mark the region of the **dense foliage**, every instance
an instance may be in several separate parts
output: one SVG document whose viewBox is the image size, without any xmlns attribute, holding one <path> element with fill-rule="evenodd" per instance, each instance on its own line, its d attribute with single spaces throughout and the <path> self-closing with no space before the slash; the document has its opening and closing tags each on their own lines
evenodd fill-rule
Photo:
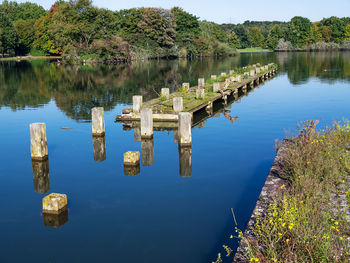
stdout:
<svg viewBox="0 0 350 263">
<path fill-rule="evenodd" d="M 66 61 L 101 61 L 110 62 L 139 59 L 186 56 L 197 56 L 230 55 L 235 53 L 235 35 L 230 32 L 226 32 L 217 24 L 205 21 L 199 21 L 198 17 L 188 13 L 176 6 L 170 10 L 158 8 L 134 8 L 126 10 L 114 11 L 98 8 L 92 5 L 92 0 L 71 0 L 67 1 L 59 0 L 47 12 L 40 6 L 28 2 L 20 3 L 4 1 L 0 6 L 0 53 L 10 55 L 24 55 L 30 53 L 41 53 L 55 55 L 62 55 Z"/>
</svg>

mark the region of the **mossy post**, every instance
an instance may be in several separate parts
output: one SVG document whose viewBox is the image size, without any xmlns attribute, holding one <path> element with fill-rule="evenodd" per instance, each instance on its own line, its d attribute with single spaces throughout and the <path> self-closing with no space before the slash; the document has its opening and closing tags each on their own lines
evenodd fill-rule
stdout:
<svg viewBox="0 0 350 263">
<path fill-rule="evenodd" d="M 219 91 L 220 89 L 220 83 L 219 82 L 215 82 L 214 84 L 213 82 L 213 91 L 214 93 Z"/>
<path fill-rule="evenodd" d="M 140 152 L 136 151 L 129 151 L 125 153 L 124 153 L 123 157 L 124 169 L 124 174 L 134 176 L 140 173 Z"/>
<path fill-rule="evenodd" d="M 224 71 L 223 73 L 222 71 L 221 76 L 227 76 L 227 75 Z"/>
<path fill-rule="evenodd" d="M 179 112 L 183 111 L 183 98 L 181 97 L 174 97 L 173 100 L 173 109 L 175 112 Z"/>
<path fill-rule="evenodd" d="M 202 88 L 197 88 L 196 91 L 196 99 L 204 99 L 205 97 L 205 90 Z"/>
<path fill-rule="evenodd" d="M 36 160 L 40 161 L 47 160 L 48 158 L 48 148 L 46 134 L 46 124 L 44 123 L 31 123 L 30 126 L 31 147 L 31 156 L 32 160 Z"/>
<path fill-rule="evenodd" d="M 260 72 L 260 67 L 257 67 L 256 70 L 256 74 L 259 74 Z"/>
<path fill-rule="evenodd" d="M 148 108 L 142 108 L 140 112 L 141 126 L 141 138 L 148 139 L 153 138 L 153 122 L 152 109 Z"/>
<path fill-rule="evenodd" d="M 243 81 L 242 80 L 242 76 L 241 75 L 237 75 L 236 77 L 236 81 L 239 82 Z"/>
<path fill-rule="evenodd" d="M 67 195 L 64 194 L 52 193 L 50 195 L 46 196 L 42 199 L 42 203 L 43 213 L 56 214 L 60 214 L 63 210 L 67 209 Z"/>
<path fill-rule="evenodd" d="M 169 93 L 170 95 L 169 88 L 162 88 L 161 91 L 161 97 L 168 99 L 169 99 Z"/>
<path fill-rule="evenodd" d="M 215 75 L 211 75 L 211 79 L 215 80 L 216 78 L 217 80 L 217 76 Z"/>
<path fill-rule="evenodd" d="M 179 145 L 183 147 L 186 146 L 191 146 L 192 140 L 191 132 L 192 122 L 192 114 L 188 112 L 180 112 L 179 115 L 179 140 Z"/>
<path fill-rule="evenodd" d="M 143 101 L 143 97 L 141 96 L 133 96 L 133 112 L 135 113 L 139 113 L 141 109 Z"/>
<path fill-rule="evenodd" d="M 182 85 L 182 89 L 186 92 L 188 92 L 190 87 L 190 84 L 188 83 L 183 83 Z"/>
<path fill-rule="evenodd" d="M 250 77 L 255 76 L 255 70 L 253 69 L 254 70 L 250 70 L 250 76 L 252 76 Z"/>
<path fill-rule="evenodd" d="M 92 135 L 95 136 L 104 136 L 105 134 L 105 129 L 104 112 L 104 108 L 102 107 L 96 107 L 92 108 Z"/>
<path fill-rule="evenodd" d="M 236 72 L 234 70 L 230 70 L 229 73 L 229 75 L 232 75 Z"/>
<path fill-rule="evenodd" d="M 205 85 L 205 79 L 203 78 L 199 78 L 198 81 L 198 88 L 206 86 Z"/>
</svg>

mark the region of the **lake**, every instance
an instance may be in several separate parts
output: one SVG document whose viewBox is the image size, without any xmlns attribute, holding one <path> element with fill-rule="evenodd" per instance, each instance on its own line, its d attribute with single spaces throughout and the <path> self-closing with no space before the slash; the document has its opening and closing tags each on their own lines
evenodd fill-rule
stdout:
<svg viewBox="0 0 350 263">
<path fill-rule="evenodd" d="M 231 211 L 232 207 L 239 227 L 242 231 L 251 214 L 275 156 L 275 141 L 297 132 L 298 121 L 319 119 L 319 129 L 350 116 L 350 52 L 336 52 L 332 53 L 250 53 L 228 58 L 139 62 L 114 66 L 65 66 L 46 61 L 20 62 L 0 62 L 0 119 L 1 123 L 0 196 L 2 209 L 0 220 L 1 245 L 0 262 L 169 262 L 185 262 L 198 263 L 215 261 L 218 253 L 222 253 L 225 262 L 231 262 L 233 257 L 226 257 L 222 245 L 237 248 L 237 239 L 229 239 L 234 232 L 235 223 Z M 134 130 L 114 121 L 114 116 L 121 113 L 122 109 L 131 104 L 133 95 L 142 95 L 145 101 L 157 97 L 164 86 L 174 91 L 184 82 L 196 83 L 197 79 L 258 62 L 262 64 L 274 62 L 280 66 L 278 74 L 227 107 L 230 116 L 239 118 L 232 122 L 222 110 L 192 129 L 192 150 L 183 154 L 176 144 L 174 131 L 155 131 L 153 142 L 146 144 L 138 140 Z M 29 124 L 34 122 L 46 122 L 49 153 L 49 161 L 44 164 L 31 163 Z M 53 192 L 68 194 L 68 212 L 60 217 L 49 218 L 42 214 L 42 197 Z M 91 132 L 91 108 L 97 106 L 105 107 L 106 137 L 100 141 L 93 140 Z M 142 157 L 152 161 L 141 164 L 140 171 L 136 176 L 125 175 L 122 154 L 128 150 L 143 151 Z M 105 152 L 98 152 L 105 147 Z"/>
</svg>

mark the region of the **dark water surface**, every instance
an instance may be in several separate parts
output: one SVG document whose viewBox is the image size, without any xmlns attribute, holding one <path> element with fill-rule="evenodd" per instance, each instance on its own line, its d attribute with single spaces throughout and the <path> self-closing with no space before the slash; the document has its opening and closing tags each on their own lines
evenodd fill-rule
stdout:
<svg viewBox="0 0 350 263">
<path fill-rule="evenodd" d="M 0 63 L 0 188 L 1 211 L 0 222 L 0 262 L 155 262 L 183 262 L 198 263 L 215 261 L 218 251 L 223 254 L 222 245 L 236 246 L 235 241 L 229 238 L 235 226 L 230 209 L 234 209 L 241 230 L 249 218 L 275 155 L 274 140 L 283 138 L 287 132 L 295 133 L 297 121 L 320 118 L 321 128 L 350 115 L 350 53 L 265 53 L 261 54 L 243 54 L 237 57 L 222 59 L 184 60 L 137 63 L 112 67 L 79 67 L 60 66 L 42 61 L 14 63 Z M 141 151 L 141 142 L 135 141 L 133 130 L 125 130 L 121 124 L 114 122 L 114 116 L 131 103 L 133 95 L 143 94 L 145 100 L 155 97 L 162 87 L 169 87 L 173 92 L 182 82 L 189 81 L 194 85 L 198 77 L 205 77 L 240 66 L 257 63 L 277 62 L 280 67 L 278 75 L 233 104 L 229 115 L 240 118 L 232 123 L 220 113 L 194 128 L 192 136 L 192 167 L 182 167 L 190 177 L 180 176 L 179 158 L 188 158 L 188 153 L 180 153 L 172 131 L 155 132 L 153 144 L 154 161 L 152 166 L 142 166 L 138 176 L 125 176 L 121 155 L 128 150 Z M 49 163 L 42 167 L 35 166 L 30 159 L 30 142 L 29 125 L 33 122 L 45 122 L 47 126 L 47 136 L 49 148 Z M 104 155 L 95 155 L 90 122 L 90 109 L 95 106 L 103 106 L 105 110 L 106 132 L 105 141 L 106 155 L 103 162 Z M 58 218 L 45 218 L 41 212 L 41 199 L 50 192 L 66 193 L 69 199 L 68 213 Z M 152 159 L 152 144 L 143 144 L 148 150 L 144 149 L 143 157 Z M 44 171 L 49 168 L 49 176 L 33 176 L 33 171 Z M 96 147 L 104 142 L 94 141 Z M 65 131 L 61 127 L 72 128 Z"/>
</svg>

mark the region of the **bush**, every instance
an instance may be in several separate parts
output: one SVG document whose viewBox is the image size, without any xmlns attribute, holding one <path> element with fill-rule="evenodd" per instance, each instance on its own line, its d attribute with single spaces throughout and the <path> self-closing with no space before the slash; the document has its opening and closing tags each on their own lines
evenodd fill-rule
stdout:
<svg viewBox="0 0 350 263">
<path fill-rule="evenodd" d="M 278 43 L 275 49 L 277 51 L 285 51 L 292 50 L 293 48 L 293 47 L 290 41 L 285 41 L 284 37 L 283 39 L 282 37 L 278 42 Z"/>
<path fill-rule="evenodd" d="M 343 44 L 341 45 L 341 49 L 344 50 L 350 50 L 350 39 L 346 39 L 348 40 L 344 40 Z"/>
<path fill-rule="evenodd" d="M 33 48 L 30 50 L 30 55 L 33 56 L 46 56 L 49 55 L 45 52 L 44 51 Z"/>
<path fill-rule="evenodd" d="M 317 42 L 313 44 L 308 47 L 308 50 L 313 51 L 324 51 L 339 50 L 340 47 L 339 44 L 332 42 L 326 43 L 328 42 L 320 41 L 322 42 Z"/>
</svg>

